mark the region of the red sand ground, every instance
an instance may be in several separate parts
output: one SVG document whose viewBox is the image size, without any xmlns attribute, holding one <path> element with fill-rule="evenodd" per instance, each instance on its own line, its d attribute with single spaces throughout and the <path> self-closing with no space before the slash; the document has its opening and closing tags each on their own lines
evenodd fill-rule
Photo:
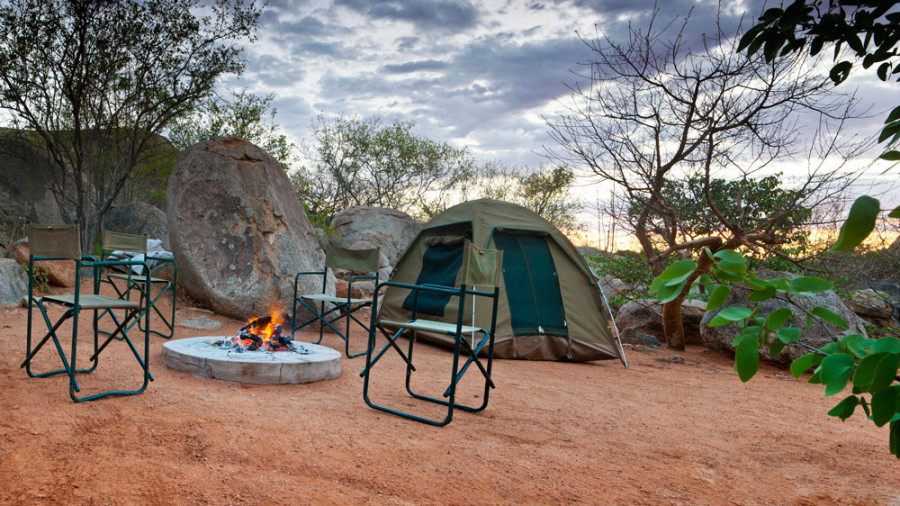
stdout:
<svg viewBox="0 0 900 506">
<path fill-rule="evenodd" d="M 493 390 L 487 410 L 478 414 L 458 412 L 449 426 L 438 429 L 370 409 L 362 400 L 362 357 L 343 361 L 343 375 L 337 380 L 304 385 L 247 385 L 200 378 L 166 368 L 160 361 L 162 338 L 151 338 L 151 367 L 156 379 L 143 394 L 78 404 L 69 400 L 66 377 L 31 379 L 18 367 L 24 356 L 26 309 L 0 308 L 0 473 L 0 504 L 301 504 L 364 503 L 385 504 L 497 504 L 572 503 L 605 504 L 900 504 L 900 462 L 888 453 L 888 433 L 857 415 L 844 423 L 825 414 L 840 398 L 824 398 L 821 387 L 793 379 L 783 370 L 765 365 L 749 384 L 739 382 L 729 357 L 693 346 L 681 354 L 684 363 L 663 361 L 674 352 L 626 350 L 631 368 L 614 361 L 581 364 L 496 360 Z M 115 381 L 132 388 L 141 376 L 125 344 L 115 341 L 102 356 L 97 372 L 81 377 L 86 394 Z M 391 357 L 375 379 L 374 400 L 436 416 L 436 411 L 410 399 L 402 390 L 401 363 Z M 415 353 L 424 389 L 448 378 L 448 351 L 421 344 Z M 224 326 L 213 334 L 233 334 L 243 323 L 213 315 Z M 460 400 L 478 402 L 479 388 L 470 384 L 461 390 Z M 176 338 L 210 334 L 177 326 Z M 56 358 L 49 348 L 37 366 L 54 367 Z M 323 344 L 342 350 L 342 341 L 327 333 Z M 203 314 L 184 308 L 180 319 Z M 356 335 L 353 344 L 360 350 L 363 337 Z"/>
</svg>

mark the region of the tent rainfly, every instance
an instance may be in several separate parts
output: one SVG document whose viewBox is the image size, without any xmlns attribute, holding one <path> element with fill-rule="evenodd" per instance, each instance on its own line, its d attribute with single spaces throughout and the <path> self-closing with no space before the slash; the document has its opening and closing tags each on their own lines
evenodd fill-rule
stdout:
<svg viewBox="0 0 900 506">
<path fill-rule="evenodd" d="M 392 281 L 410 284 L 458 285 L 464 244 L 468 240 L 480 248 L 503 249 L 503 265 L 496 328 L 495 357 L 513 359 L 587 361 L 619 358 L 627 366 L 622 348 L 611 331 L 611 314 L 596 277 L 571 242 L 547 220 L 522 206 L 490 199 L 481 199 L 460 204 L 446 210 L 431 220 L 413 241 L 397 264 L 391 276 Z M 406 321 L 410 319 L 414 301 L 409 289 L 387 287 L 379 312 L 379 319 Z M 444 296 L 421 294 L 418 303 L 419 317 L 457 323 L 458 304 Z M 469 299 L 463 315 L 464 324 L 482 327 L 487 325 L 491 310 L 488 300 L 477 300 L 474 312 Z M 452 337 L 419 331 L 417 338 L 452 347 Z"/>
</svg>

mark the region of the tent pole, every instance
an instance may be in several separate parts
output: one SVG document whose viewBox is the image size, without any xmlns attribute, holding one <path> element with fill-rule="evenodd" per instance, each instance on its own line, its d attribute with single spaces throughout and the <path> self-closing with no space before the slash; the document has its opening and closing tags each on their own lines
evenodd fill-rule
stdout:
<svg viewBox="0 0 900 506">
<path fill-rule="evenodd" d="M 620 358 L 625 368 L 627 369 L 629 368 L 622 344 L 617 326 L 608 301 L 598 279 L 597 286 L 599 291 L 600 291 L 603 302 L 605 306 L 610 317 L 611 322 L 615 333 L 620 352 Z"/>
</svg>

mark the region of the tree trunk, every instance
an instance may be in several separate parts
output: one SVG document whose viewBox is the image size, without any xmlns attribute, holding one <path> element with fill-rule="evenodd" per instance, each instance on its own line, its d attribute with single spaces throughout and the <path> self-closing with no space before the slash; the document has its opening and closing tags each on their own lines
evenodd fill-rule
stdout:
<svg viewBox="0 0 900 506">
<path fill-rule="evenodd" d="M 677 298 L 663 305 L 662 323 L 667 345 L 670 348 L 677 350 L 684 350 L 685 346 L 685 339 L 682 321 L 682 303 L 684 299 L 684 295 L 679 295 Z"/>
<path fill-rule="evenodd" d="M 713 262 L 706 253 L 701 251 L 697 267 L 694 271 L 687 279 L 684 287 L 677 297 L 671 301 L 663 305 L 662 323 L 667 345 L 670 348 L 677 350 L 685 350 L 685 338 L 682 320 L 682 305 L 684 300 L 690 291 L 692 285 L 699 277 L 708 272 Z"/>
</svg>

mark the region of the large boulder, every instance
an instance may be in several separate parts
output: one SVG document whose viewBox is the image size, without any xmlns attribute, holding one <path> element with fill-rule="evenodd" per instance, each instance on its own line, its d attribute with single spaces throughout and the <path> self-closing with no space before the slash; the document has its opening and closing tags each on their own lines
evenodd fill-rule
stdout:
<svg viewBox="0 0 900 506">
<path fill-rule="evenodd" d="M 146 235 L 150 239 L 159 239 L 162 243 L 163 249 L 171 251 L 168 233 L 168 226 L 166 214 L 158 208 L 150 204 L 140 202 L 114 207 L 107 212 L 104 218 L 104 227 L 109 230 L 118 232 L 141 235 Z"/>
<path fill-rule="evenodd" d="M 806 296 L 793 297 L 794 302 L 802 308 L 811 312 L 814 307 L 822 307 L 840 316 L 849 324 L 849 329 L 843 329 L 828 323 L 815 323 L 807 330 L 805 316 L 795 317 L 787 321 L 785 325 L 800 328 L 800 342 L 819 348 L 847 334 L 859 334 L 866 335 L 865 322 L 845 306 L 835 291 L 825 291 Z M 710 348 L 728 351 L 733 351 L 732 342 L 741 330 L 737 325 L 733 324 L 715 327 L 708 327 L 709 321 L 723 309 L 736 306 L 752 308 L 755 304 L 746 301 L 746 296 L 752 293 L 747 289 L 732 289 L 732 294 L 723 306 L 714 311 L 708 312 L 703 318 L 700 329 L 703 341 Z M 782 353 L 775 357 L 770 356 L 768 347 L 761 347 L 759 353 L 761 358 L 787 364 L 810 351 L 799 346 L 787 346 Z M 760 309 L 758 316 L 764 318 L 777 309 L 788 306 L 796 314 L 801 311 L 784 300 L 774 298 L 759 303 Z M 786 278 L 793 279 L 799 277 L 794 274 L 760 269 L 756 275 L 761 279 Z"/>
<path fill-rule="evenodd" d="M 0 243 L 8 246 L 24 234 L 24 225 L 27 221 L 44 224 L 60 224 L 64 222 L 57 203 L 44 183 L 53 169 L 50 161 L 31 144 L 17 137 L 14 130 L 0 131 L 0 198 Z"/>
<path fill-rule="evenodd" d="M 0 261 L 0 306 L 19 305 L 27 295 L 28 285 L 28 277 L 27 273 L 15 259 L 3 258 Z"/>
<path fill-rule="evenodd" d="M 378 248 L 384 254 L 389 266 L 395 266 L 400 257 L 412 241 L 424 226 L 411 218 L 405 213 L 391 209 L 360 206 L 349 208 L 339 213 L 333 218 L 332 223 L 335 232 L 331 241 L 335 246 L 350 248 L 355 244 L 364 242 Z"/>
<path fill-rule="evenodd" d="M 662 324 L 662 305 L 654 299 L 637 299 L 625 303 L 619 310 L 615 320 L 622 342 L 636 344 L 645 344 L 646 336 L 653 336 L 661 342 L 666 342 Z M 702 301 L 686 300 L 682 305 L 682 323 L 686 344 L 702 344 L 699 327 L 705 311 L 705 305 Z"/>
<path fill-rule="evenodd" d="M 859 316 L 873 324 L 882 327 L 895 327 L 897 322 L 893 320 L 894 312 L 900 310 L 900 301 L 894 300 L 889 293 L 868 288 L 861 290 L 857 290 L 851 293 L 849 300 L 844 302 L 847 307 Z"/>
<path fill-rule="evenodd" d="M 179 156 L 169 181 L 167 214 L 170 243 L 179 267 L 179 278 L 191 296 L 218 313 L 240 319 L 266 314 L 275 309 L 290 307 L 294 277 L 297 272 L 322 270 L 325 253 L 320 249 L 313 229 L 280 164 L 263 150 L 238 137 L 223 137 L 199 143 Z M 301 277 L 300 293 L 320 293 L 321 278 Z"/>
<path fill-rule="evenodd" d="M 46 277 L 46 282 L 51 285 L 70 288 L 75 286 L 76 272 L 75 263 L 70 260 L 43 260 L 35 263 L 37 272 Z M 30 260 L 30 250 L 28 244 L 28 239 L 25 238 L 15 242 L 11 250 L 15 261 L 21 265 L 27 267 Z M 82 271 L 84 276 L 84 268 Z"/>
</svg>

